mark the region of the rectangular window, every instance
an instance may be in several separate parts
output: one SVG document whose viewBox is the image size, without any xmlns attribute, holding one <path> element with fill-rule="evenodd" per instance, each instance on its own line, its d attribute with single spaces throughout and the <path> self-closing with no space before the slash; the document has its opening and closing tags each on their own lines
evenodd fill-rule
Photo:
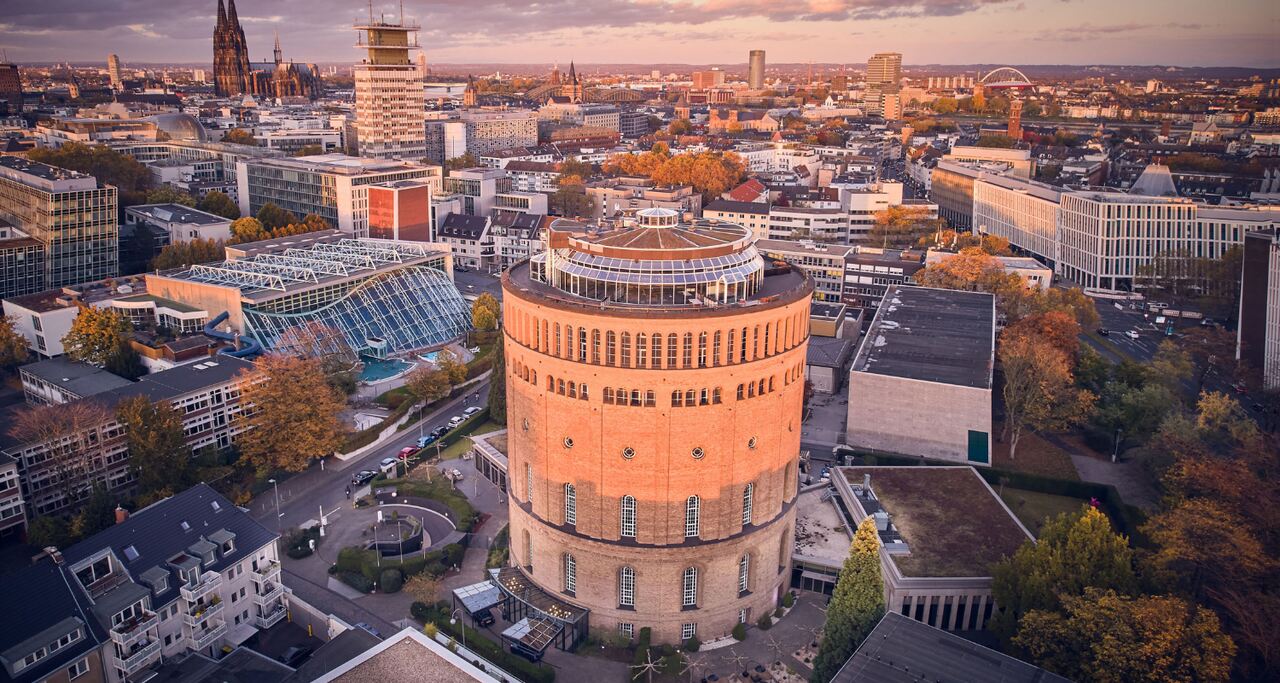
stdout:
<svg viewBox="0 0 1280 683">
<path fill-rule="evenodd" d="M 696 623 L 686 623 L 682 625 L 682 640 L 686 641 L 696 636 Z"/>
<path fill-rule="evenodd" d="M 574 556 L 566 553 L 565 558 L 565 573 L 564 590 L 569 593 L 576 593 L 576 562 Z"/>
<path fill-rule="evenodd" d="M 87 657 L 77 661 L 68 668 L 68 679 L 73 680 L 88 673 L 89 671 L 89 663 Z"/>
<path fill-rule="evenodd" d="M 619 623 L 619 634 L 624 637 L 630 639 L 634 637 L 634 625 L 631 623 Z"/>
</svg>

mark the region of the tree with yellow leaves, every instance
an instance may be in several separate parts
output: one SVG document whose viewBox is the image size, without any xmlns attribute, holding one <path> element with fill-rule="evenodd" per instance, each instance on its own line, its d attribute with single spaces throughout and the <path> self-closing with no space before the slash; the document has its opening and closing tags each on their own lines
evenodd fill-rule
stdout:
<svg viewBox="0 0 1280 683">
<path fill-rule="evenodd" d="M 1017 337 L 1000 341 L 998 356 L 1002 369 L 1005 410 L 1004 438 L 1008 439 L 1010 459 L 1014 459 L 1018 443 L 1024 430 L 1043 431 L 1058 431 L 1083 422 L 1089 415 L 1096 397 L 1090 392 L 1075 386 L 1069 357 L 1046 340 L 1034 337 Z"/>
<path fill-rule="evenodd" d="M 240 451 L 261 476 L 278 470 L 299 471 L 306 469 L 312 459 L 332 454 L 342 444 L 343 430 L 339 415 L 345 404 L 329 384 L 320 360 L 268 354 L 257 361 L 257 367 L 242 377 L 241 401 L 249 408 L 237 418 L 246 430 L 239 438 Z"/>
</svg>

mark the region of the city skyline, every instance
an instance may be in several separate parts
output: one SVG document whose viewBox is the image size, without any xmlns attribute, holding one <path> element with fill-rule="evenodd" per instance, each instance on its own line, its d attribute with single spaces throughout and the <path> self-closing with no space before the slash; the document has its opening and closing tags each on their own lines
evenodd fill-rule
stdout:
<svg viewBox="0 0 1280 683">
<path fill-rule="evenodd" d="M 911 0 L 890 2 L 815 0 L 777 7 L 757 0 L 707 0 L 695 2 L 612 0 L 602 3 L 546 2 L 534 8 L 507 0 L 484 0 L 463 10 L 444 2 L 407 2 L 403 11 L 423 25 L 422 40 L 429 63 L 577 62 L 626 64 L 663 63 L 745 63 L 747 49 L 766 49 L 771 64 L 813 61 L 856 64 L 878 51 L 903 52 L 905 64 L 971 64 L 975 63 L 1280 67 L 1280 52 L 1272 47 L 1280 12 L 1263 0 L 1238 0 L 1212 7 L 1186 0 L 1138 2 L 1117 6 L 1098 0 L 1057 1 Z M 83 0 L 21 1 L 11 3 L 0 31 L 8 59 L 19 62 L 100 61 L 113 51 L 126 63 L 190 62 L 194 46 L 207 42 L 217 3 L 210 0 L 139 0 L 121 8 Z M 367 5 L 349 0 L 241 1 L 240 14 L 254 60 L 267 60 L 277 30 L 296 62 L 352 63 L 352 22 L 367 11 Z M 398 16 L 398 3 L 374 3 L 374 12 Z"/>
</svg>

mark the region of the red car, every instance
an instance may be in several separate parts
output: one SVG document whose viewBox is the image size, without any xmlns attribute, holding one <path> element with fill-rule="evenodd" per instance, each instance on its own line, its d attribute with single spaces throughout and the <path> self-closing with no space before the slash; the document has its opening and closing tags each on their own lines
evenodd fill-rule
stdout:
<svg viewBox="0 0 1280 683">
<path fill-rule="evenodd" d="M 418 449 L 411 447 L 404 447 L 398 454 L 398 459 L 407 459 L 411 455 L 417 452 Z"/>
</svg>

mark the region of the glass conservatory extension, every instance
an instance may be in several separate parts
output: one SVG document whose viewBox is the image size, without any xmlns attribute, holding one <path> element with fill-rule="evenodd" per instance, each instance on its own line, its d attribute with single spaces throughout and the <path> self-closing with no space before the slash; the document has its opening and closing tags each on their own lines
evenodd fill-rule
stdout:
<svg viewBox="0 0 1280 683">
<path fill-rule="evenodd" d="M 380 273 L 356 283 L 333 284 L 331 292 L 302 292 L 260 305 L 244 305 L 246 332 L 271 351 L 308 355 L 363 351 L 375 342 L 386 342 L 380 353 L 388 355 L 444 344 L 462 335 L 470 326 L 470 310 L 454 285 L 442 271 L 422 266 L 409 266 L 386 273 Z M 306 305 L 308 300 L 319 305 Z"/>
<path fill-rule="evenodd" d="M 732 303 L 750 298 L 760 287 L 764 275 L 764 263 L 754 245 L 737 252 L 720 256 L 679 260 L 634 260 L 586 253 L 570 249 L 556 249 L 533 256 L 530 265 L 532 277 L 570 294 L 595 300 L 638 305 L 687 305 L 709 303 Z"/>
</svg>

